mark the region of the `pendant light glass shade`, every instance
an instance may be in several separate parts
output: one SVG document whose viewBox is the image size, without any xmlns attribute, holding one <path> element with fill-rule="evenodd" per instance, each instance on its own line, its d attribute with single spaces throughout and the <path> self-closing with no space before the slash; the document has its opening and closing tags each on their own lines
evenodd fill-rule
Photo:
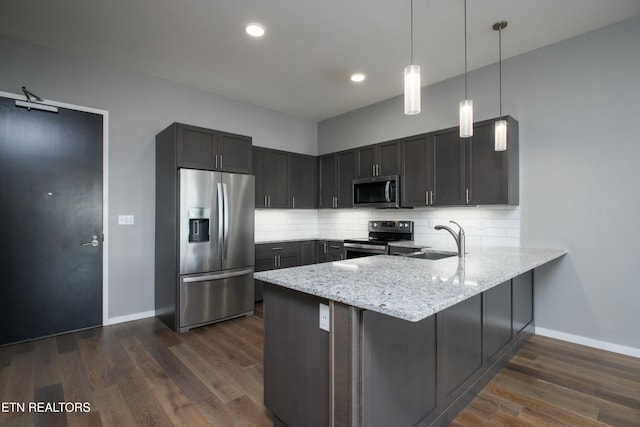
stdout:
<svg viewBox="0 0 640 427">
<path fill-rule="evenodd" d="M 414 115 L 420 113 L 421 109 L 421 96 L 420 69 L 420 65 L 410 65 L 404 68 L 404 113 L 408 115 Z"/>
<path fill-rule="evenodd" d="M 502 119 L 495 122 L 495 151 L 506 151 L 507 147 L 507 121 Z"/>
<path fill-rule="evenodd" d="M 499 88 L 500 118 L 495 123 L 495 151 L 507 151 L 507 121 L 502 118 L 502 54 L 501 31 L 508 25 L 507 21 L 499 21 L 494 24 L 492 28 L 499 33 Z"/>
<path fill-rule="evenodd" d="M 460 138 L 468 138 L 473 136 L 473 101 L 466 99 L 460 102 L 459 118 L 460 126 Z"/>
</svg>

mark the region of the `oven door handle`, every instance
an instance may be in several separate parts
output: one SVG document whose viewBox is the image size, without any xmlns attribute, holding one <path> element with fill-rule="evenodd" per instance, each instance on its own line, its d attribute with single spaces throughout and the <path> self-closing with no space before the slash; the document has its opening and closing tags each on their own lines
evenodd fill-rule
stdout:
<svg viewBox="0 0 640 427">
<path fill-rule="evenodd" d="M 390 190 L 391 182 L 392 181 L 388 180 L 385 185 L 385 199 L 387 203 L 391 203 L 390 194 Z"/>
<path fill-rule="evenodd" d="M 356 249 L 371 250 L 383 253 L 384 252 L 386 251 L 386 246 L 375 245 L 361 244 L 357 243 L 359 244 L 344 243 L 344 248 L 347 249 Z"/>
</svg>

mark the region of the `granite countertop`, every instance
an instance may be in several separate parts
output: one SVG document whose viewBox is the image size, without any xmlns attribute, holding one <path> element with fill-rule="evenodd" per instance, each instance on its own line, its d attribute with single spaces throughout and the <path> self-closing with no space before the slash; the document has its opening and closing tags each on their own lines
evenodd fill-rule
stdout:
<svg viewBox="0 0 640 427">
<path fill-rule="evenodd" d="M 370 310 L 409 321 L 419 321 L 521 274 L 564 255 L 568 251 L 561 249 L 543 249 L 494 247 L 470 248 L 463 261 L 456 256 L 437 260 L 382 255 L 254 273 L 255 278 L 270 283 L 360 308 Z"/>
<path fill-rule="evenodd" d="M 342 241 L 345 239 L 324 238 L 311 237 L 307 238 L 301 238 L 281 239 L 259 240 L 254 240 L 254 244 L 276 244 L 281 243 L 300 242 L 316 240 L 323 241 L 325 240 L 330 241 Z"/>
</svg>

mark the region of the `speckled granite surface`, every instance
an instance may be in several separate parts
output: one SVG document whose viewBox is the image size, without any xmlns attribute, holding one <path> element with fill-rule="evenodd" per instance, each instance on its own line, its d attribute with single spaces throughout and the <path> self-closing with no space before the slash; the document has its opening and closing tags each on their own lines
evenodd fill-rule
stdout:
<svg viewBox="0 0 640 427">
<path fill-rule="evenodd" d="M 456 256 L 439 260 L 431 260 L 383 255 L 255 273 L 254 278 L 277 285 L 410 321 L 418 321 L 523 273 L 564 255 L 566 250 L 554 249 L 499 248 L 471 248 L 463 262 Z"/>
</svg>

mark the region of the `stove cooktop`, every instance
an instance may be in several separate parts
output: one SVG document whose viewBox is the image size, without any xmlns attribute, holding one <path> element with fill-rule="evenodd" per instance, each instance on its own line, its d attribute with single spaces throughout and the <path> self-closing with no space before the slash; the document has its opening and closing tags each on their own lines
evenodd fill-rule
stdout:
<svg viewBox="0 0 640 427">
<path fill-rule="evenodd" d="M 368 222 L 369 237 L 367 238 L 346 239 L 344 243 L 356 243 L 383 246 L 387 246 L 389 242 L 413 240 L 413 221 L 408 221 L 375 220 Z"/>
</svg>

